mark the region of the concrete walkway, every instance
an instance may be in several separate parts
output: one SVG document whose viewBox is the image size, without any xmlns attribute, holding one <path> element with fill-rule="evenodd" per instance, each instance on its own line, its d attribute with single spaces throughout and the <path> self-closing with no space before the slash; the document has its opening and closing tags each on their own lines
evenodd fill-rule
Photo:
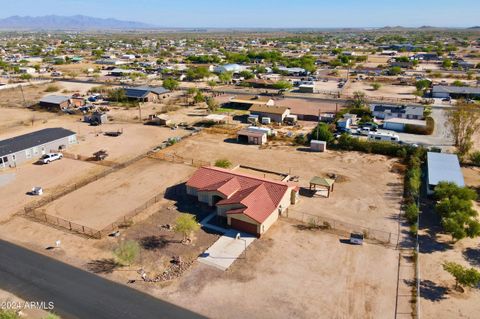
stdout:
<svg viewBox="0 0 480 319">
<path fill-rule="evenodd" d="M 224 234 L 209 248 L 201 255 L 196 259 L 200 262 L 224 271 L 230 267 L 237 258 L 245 258 L 246 255 L 245 250 L 256 238 L 255 236 L 235 230 L 222 228 L 208 223 L 217 213 L 212 213 L 199 223 L 204 227 Z M 238 234 L 240 234 L 240 238 L 236 239 Z"/>
</svg>

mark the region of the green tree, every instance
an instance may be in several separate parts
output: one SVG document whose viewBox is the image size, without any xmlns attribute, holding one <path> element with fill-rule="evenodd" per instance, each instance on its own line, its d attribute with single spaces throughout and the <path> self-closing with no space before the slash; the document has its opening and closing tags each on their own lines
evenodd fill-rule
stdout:
<svg viewBox="0 0 480 319">
<path fill-rule="evenodd" d="M 450 69 L 453 65 L 452 61 L 449 59 L 444 59 L 442 62 L 442 66 L 446 69 Z"/>
<path fill-rule="evenodd" d="M 202 103 L 200 102 L 205 102 L 205 98 L 202 92 L 200 91 L 196 91 L 198 92 L 194 95 L 193 99 L 195 104 Z"/>
<path fill-rule="evenodd" d="M 191 234 L 196 231 L 200 228 L 200 224 L 197 221 L 195 216 L 187 214 L 183 214 L 177 218 L 175 222 L 174 231 L 183 235 L 183 240 L 186 241 Z"/>
<path fill-rule="evenodd" d="M 273 89 L 274 88 L 278 90 L 289 90 L 294 86 L 288 81 L 281 80 L 277 82 L 273 85 Z"/>
<path fill-rule="evenodd" d="M 126 94 L 124 89 L 120 88 L 118 89 L 110 90 L 108 93 L 108 100 L 112 101 L 121 102 L 125 102 L 127 99 Z"/>
<path fill-rule="evenodd" d="M 324 123 L 318 123 L 318 125 L 311 131 L 310 135 L 310 139 L 324 141 L 328 143 L 332 142 L 334 139 L 333 133 L 331 131 L 328 125 Z"/>
<path fill-rule="evenodd" d="M 217 101 L 212 97 L 207 97 L 206 100 L 207 106 L 210 112 L 214 112 L 217 111 L 218 107 L 219 106 Z"/>
<path fill-rule="evenodd" d="M 371 84 L 372 89 L 376 91 L 380 89 L 381 85 L 381 84 L 376 82 Z"/>
<path fill-rule="evenodd" d="M 214 80 L 209 80 L 207 83 L 207 84 L 212 90 L 217 84 L 218 83 Z"/>
<path fill-rule="evenodd" d="M 353 94 L 353 99 L 350 100 L 349 103 L 352 108 L 363 108 L 365 107 L 367 103 L 365 93 L 360 91 L 355 91 Z"/>
<path fill-rule="evenodd" d="M 390 75 L 395 76 L 400 74 L 404 72 L 402 71 L 401 67 L 395 66 L 389 69 L 387 73 L 389 74 L 387 75 Z"/>
<path fill-rule="evenodd" d="M 419 210 L 416 204 L 414 203 L 408 204 L 405 210 L 405 216 L 409 223 L 414 224 L 416 223 L 418 218 L 419 212 Z"/>
<path fill-rule="evenodd" d="M 233 165 L 232 164 L 228 159 L 219 159 L 215 162 L 215 166 L 217 167 L 224 168 L 229 168 Z"/>
<path fill-rule="evenodd" d="M 168 90 L 173 91 L 177 89 L 179 85 L 179 82 L 176 80 L 170 77 L 163 81 L 163 87 Z"/>
<path fill-rule="evenodd" d="M 441 223 L 444 231 L 452 236 L 452 240 L 459 240 L 468 237 L 473 238 L 480 235 L 480 224 L 477 220 L 478 213 L 472 206 L 472 200 L 476 199 L 477 195 L 474 191 L 464 187 L 459 187 L 453 183 L 448 183 L 442 182 L 435 188 L 435 197 L 438 201 L 435 207 L 436 212 L 441 216 Z"/>
<path fill-rule="evenodd" d="M 127 241 L 122 241 L 118 246 L 113 252 L 114 254 L 120 262 L 124 265 L 128 266 L 132 264 L 136 259 L 138 256 L 140 252 L 140 246 L 137 241 L 129 240 Z"/>
<path fill-rule="evenodd" d="M 233 73 L 231 72 L 223 72 L 218 75 L 219 81 L 224 84 L 227 84 L 231 82 L 233 77 Z"/>
<path fill-rule="evenodd" d="M 20 319 L 22 318 L 17 312 L 12 310 L 0 309 L 0 319 Z"/>
<path fill-rule="evenodd" d="M 472 140 L 474 135 L 480 128 L 480 112 L 475 105 L 461 102 L 460 102 L 455 106 L 447 111 L 447 124 L 450 132 L 454 139 L 455 146 L 457 147 L 459 155 L 462 157 L 468 154 L 474 144 Z"/>
<path fill-rule="evenodd" d="M 454 262 L 443 262 L 443 269 L 452 275 L 455 279 L 455 288 L 458 288 L 459 285 L 465 287 L 477 287 L 480 283 L 480 272 L 474 268 L 468 268 Z"/>
<path fill-rule="evenodd" d="M 252 72 L 245 70 L 246 71 L 242 71 L 238 74 L 246 80 L 251 79 L 255 76 L 254 75 Z"/>
</svg>

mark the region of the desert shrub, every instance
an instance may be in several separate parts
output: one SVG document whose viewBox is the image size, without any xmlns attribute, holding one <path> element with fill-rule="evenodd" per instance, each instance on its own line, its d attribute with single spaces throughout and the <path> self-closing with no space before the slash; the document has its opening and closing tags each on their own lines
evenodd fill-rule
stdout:
<svg viewBox="0 0 480 319">
<path fill-rule="evenodd" d="M 60 87 L 58 85 L 52 84 L 50 85 L 48 85 L 44 91 L 45 92 L 56 92 L 60 90 Z"/>
<path fill-rule="evenodd" d="M 480 166 L 480 151 L 476 151 L 470 154 L 470 160 L 472 164 L 476 166 Z"/>
<path fill-rule="evenodd" d="M 419 212 L 419 210 L 416 204 L 415 203 L 412 203 L 408 204 L 405 210 L 405 216 L 408 221 L 412 224 L 415 224 L 417 220 Z"/>
<path fill-rule="evenodd" d="M 216 159 L 215 165 L 216 167 L 225 168 L 229 168 L 233 165 L 232 164 L 228 159 L 218 159 L 217 161 Z"/>
<path fill-rule="evenodd" d="M 129 240 L 128 241 L 124 241 L 120 243 L 118 247 L 114 250 L 114 254 L 121 263 L 125 265 L 129 265 L 135 261 L 140 251 L 140 246 L 137 241 Z"/>
</svg>

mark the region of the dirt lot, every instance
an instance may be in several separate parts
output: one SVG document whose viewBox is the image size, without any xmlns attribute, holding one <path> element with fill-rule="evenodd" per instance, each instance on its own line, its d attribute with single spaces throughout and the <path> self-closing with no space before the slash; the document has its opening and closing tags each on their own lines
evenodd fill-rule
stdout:
<svg viewBox="0 0 480 319">
<path fill-rule="evenodd" d="M 321 232 L 302 231 L 284 220 L 279 220 L 261 240 L 256 241 L 249 247 L 246 260 L 239 260 L 225 273 L 197 263 L 182 279 L 167 288 L 150 290 L 154 294 L 212 318 L 390 318 L 394 316 L 395 301 L 397 252 L 377 245 L 368 245 L 361 247 L 341 243 L 338 237 Z M 211 300 L 219 301 L 212 304 Z"/>
<path fill-rule="evenodd" d="M 95 229 L 100 230 L 141 206 L 146 202 L 169 187 L 186 178 L 193 173 L 194 168 L 146 158 L 116 172 L 87 185 L 53 202 L 45 207 L 45 213 L 55 216 Z"/>
<path fill-rule="evenodd" d="M 450 236 L 443 235 L 438 233 L 438 226 L 430 227 L 431 231 L 421 231 L 421 238 L 425 238 L 420 248 L 422 253 L 419 256 L 421 279 L 421 290 L 420 307 L 423 318 L 441 319 L 446 318 L 478 318 L 478 306 L 480 302 L 480 293 L 479 289 L 468 289 L 463 293 L 454 290 L 454 278 L 442 269 L 442 263 L 446 261 L 453 261 L 461 264 L 467 267 L 474 267 L 480 270 L 480 248 L 478 238 L 474 239 L 463 239 L 453 245 L 450 240 Z M 463 171 L 465 179 L 465 183 L 469 186 L 480 188 L 480 170 L 477 168 L 464 168 Z M 479 202 L 476 203 L 477 210 L 480 210 Z M 434 234 L 432 239 L 430 232 Z"/>
<path fill-rule="evenodd" d="M 102 149 L 106 149 L 109 155 L 107 159 L 111 161 L 122 162 L 144 153 L 159 145 L 171 137 L 184 136 L 189 132 L 181 129 L 173 130 L 164 127 L 152 126 L 130 123 L 123 123 L 119 124 L 109 123 L 97 127 L 89 126 L 87 123 L 81 122 L 81 116 L 77 115 L 62 115 L 60 116 L 53 116 L 47 120 L 43 121 L 35 121 L 34 125 L 28 125 L 16 126 L 11 128 L 3 134 L 0 134 L 0 140 L 42 129 L 53 127 L 62 127 L 76 132 L 79 143 L 68 147 L 67 152 L 89 157 L 95 152 Z M 40 112 L 31 112 L 26 110 L 16 109 L 15 114 L 28 114 L 32 113 L 41 115 L 52 113 Z M 118 137 L 105 136 L 103 133 L 109 131 L 119 131 L 123 131 L 122 135 Z"/>
<path fill-rule="evenodd" d="M 6 181 L 0 184 L 0 207 L 3 207 L 0 211 L 0 221 L 7 219 L 27 204 L 39 199 L 34 196 L 26 195 L 34 186 L 39 186 L 43 187 L 45 196 L 55 192 L 63 187 L 71 184 L 78 180 L 100 172 L 106 168 L 104 167 L 85 162 L 77 161 L 64 158 L 64 159 L 54 162 L 48 165 L 23 164 L 13 169 L 7 169 L 0 172 L 0 180 Z"/>
<path fill-rule="evenodd" d="M 362 82 L 350 82 L 342 93 L 347 95 L 352 96 L 355 91 L 361 91 L 365 93 L 367 97 L 373 98 L 381 100 L 383 97 L 391 99 L 413 99 L 417 98 L 413 94 L 416 88 L 412 86 L 394 85 L 382 83 L 381 82 L 381 86 L 378 90 L 374 91 L 371 86 L 371 83 L 360 81 Z"/>
<path fill-rule="evenodd" d="M 391 170 L 396 160 L 380 156 L 350 152 L 346 153 L 331 152 L 323 153 L 312 153 L 290 147 L 281 146 L 264 149 L 260 149 L 256 146 L 225 142 L 224 140 L 230 141 L 228 136 L 202 133 L 168 149 L 166 152 L 188 157 L 192 154 L 197 154 L 198 159 L 213 162 L 220 158 L 227 158 L 235 165 L 240 164 L 280 172 L 284 172 L 300 176 L 299 183 L 301 187 L 308 188 L 310 179 L 314 176 L 325 176 L 331 173 L 337 174 L 338 181 L 330 199 L 319 197 L 310 198 L 291 208 L 293 210 L 335 218 L 346 222 L 383 230 L 398 233 L 398 225 L 395 219 L 398 214 L 402 193 L 402 177 Z"/>
</svg>

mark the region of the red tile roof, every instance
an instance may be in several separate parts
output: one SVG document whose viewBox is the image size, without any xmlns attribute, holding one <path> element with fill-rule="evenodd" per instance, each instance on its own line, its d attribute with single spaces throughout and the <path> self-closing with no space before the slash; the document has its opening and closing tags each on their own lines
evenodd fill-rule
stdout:
<svg viewBox="0 0 480 319">
<path fill-rule="evenodd" d="M 202 167 L 196 171 L 192 177 L 187 181 L 187 186 L 195 188 L 199 191 L 217 191 L 224 195 L 226 198 L 218 202 L 217 205 L 239 205 L 243 208 L 234 209 L 227 212 L 227 214 L 234 214 L 243 213 L 257 222 L 261 223 L 273 213 L 280 203 L 285 194 L 293 185 L 282 182 L 269 180 L 214 167 Z"/>
</svg>

